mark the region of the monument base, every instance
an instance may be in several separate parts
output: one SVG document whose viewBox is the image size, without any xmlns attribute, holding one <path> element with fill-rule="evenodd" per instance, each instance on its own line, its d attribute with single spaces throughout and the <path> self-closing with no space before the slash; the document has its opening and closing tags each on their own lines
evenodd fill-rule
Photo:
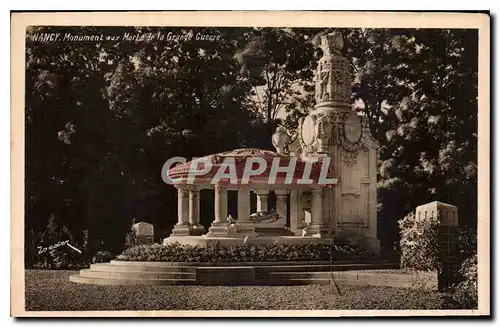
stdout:
<svg viewBox="0 0 500 327">
<path fill-rule="evenodd" d="M 205 234 L 205 229 L 202 225 L 196 224 L 198 225 L 192 225 L 191 228 L 190 235 L 195 235 L 200 236 L 204 234 Z"/>
<path fill-rule="evenodd" d="M 364 240 L 363 245 L 363 247 L 367 249 L 374 254 L 379 255 L 380 255 L 381 248 L 380 245 L 380 241 L 376 238 L 368 238 Z"/>
<path fill-rule="evenodd" d="M 188 224 L 178 225 L 179 224 L 175 225 L 171 235 L 174 236 L 186 236 L 190 235 L 190 228 Z"/>
<path fill-rule="evenodd" d="M 185 224 L 183 225 L 175 225 L 173 230 L 171 236 L 184 236 L 195 235 L 199 236 L 204 234 L 205 230 L 203 226 L 198 224 L 194 225 Z"/>
<path fill-rule="evenodd" d="M 311 225 L 313 224 L 306 226 L 306 228 L 304 228 L 302 232 L 302 236 L 308 237 L 321 238 L 332 238 L 333 236 L 330 231 L 329 232 L 328 226 L 322 225 Z"/>
<path fill-rule="evenodd" d="M 207 235 L 197 236 L 177 236 L 173 235 L 168 237 L 163 240 L 164 245 L 176 243 L 187 245 L 191 245 L 204 246 L 217 244 L 222 246 L 227 245 L 234 245 L 253 244 L 260 245 L 283 244 L 296 245 L 325 243 L 329 244 L 334 242 L 333 238 L 306 236 L 256 236 L 240 234 L 230 234 L 215 236 L 211 236 Z"/>
</svg>

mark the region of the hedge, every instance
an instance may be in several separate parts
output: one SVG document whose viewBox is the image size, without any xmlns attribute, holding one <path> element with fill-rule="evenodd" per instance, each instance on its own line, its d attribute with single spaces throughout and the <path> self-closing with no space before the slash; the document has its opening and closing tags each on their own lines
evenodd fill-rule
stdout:
<svg viewBox="0 0 500 327">
<path fill-rule="evenodd" d="M 254 245 L 250 244 L 240 245 L 208 245 L 205 247 L 194 245 L 182 245 L 178 243 L 163 245 L 158 244 L 138 245 L 125 250 L 117 258 L 117 260 L 128 261 L 176 262 L 266 262 L 289 261 L 332 261 L 366 259 L 375 257 L 370 253 L 363 249 L 347 245 L 325 244 L 315 244 L 293 245 L 282 244 L 262 245 Z"/>
</svg>

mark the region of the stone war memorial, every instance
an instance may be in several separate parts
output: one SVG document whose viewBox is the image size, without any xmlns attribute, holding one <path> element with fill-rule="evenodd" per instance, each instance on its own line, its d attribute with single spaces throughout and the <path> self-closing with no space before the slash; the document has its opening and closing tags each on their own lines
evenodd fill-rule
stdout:
<svg viewBox="0 0 500 327">
<path fill-rule="evenodd" d="M 194 163 L 188 162 L 169 169 L 169 177 L 177 179 L 178 201 L 178 222 L 170 236 L 165 239 L 165 243 L 203 244 L 216 241 L 222 244 L 255 243 L 298 243 L 327 242 L 343 237 L 378 254 L 381 248 L 377 237 L 377 150 L 379 145 L 371 136 L 367 120 L 352 110 L 350 98 L 352 77 L 351 64 L 339 53 L 343 46 L 343 40 L 340 34 L 322 35 L 321 42 L 322 56 L 318 63 L 315 79 L 315 107 L 299 124 L 297 131 L 290 132 L 279 126 L 271 137 L 277 152 L 258 149 L 241 149 L 210 155 L 204 158 L 211 163 L 212 169 L 201 177 L 195 176 L 192 184 L 188 182 Z M 215 193 L 213 223 L 206 232 L 200 223 L 199 191 L 203 189 L 213 189 Z M 237 180 L 219 180 L 217 184 L 212 184 L 213 176 L 225 159 L 233 159 Z M 245 163 L 256 158 L 266 163 L 267 169 L 251 176 L 243 183 Z M 237 217 L 234 221 L 228 221 L 227 194 L 229 190 L 238 192 Z M 277 158 L 280 162 L 280 169 L 274 182 L 269 180 L 272 164 Z M 257 201 L 255 213 L 250 212 L 250 192 L 255 192 Z M 270 192 L 274 192 L 276 199 L 276 208 L 268 208 L 268 197 Z M 309 168 L 311 184 L 304 184 L 301 179 Z M 332 182 L 328 184 L 317 183 L 323 172 Z M 276 211 L 276 219 L 266 219 L 271 209 Z"/>
<path fill-rule="evenodd" d="M 236 149 L 183 161 L 168 160 L 162 170 L 162 177 L 168 186 L 177 188 L 177 222 L 172 231 L 161 244 L 152 244 L 160 251 L 171 246 L 195 246 L 199 248 L 242 246 L 292 246 L 325 245 L 328 252 L 341 241 L 371 254 L 368 258 L 346 257 L 344 261 L 330 259 L 319 261 L 284 260 L 236 261 L 197 261 L 190 257 L 184 257 L 183 261 L 113 260 L 109 263 L 97 263 L 70 278 L 74 282 L 96 284 L 197 284 L 201 285 L 262 284 L 294 285 L 299 284 L 330 284 L 333 278 L 347 283 L 380 286 L 411 287 L 416 284 L 437 288 L 438 281 L 451 276 L 454 255 L 452 245 L 458 220 L 457 208 L 437 201 L 418 207 L 416 211 L 417 220 L 424 221 L 439 217 L 442 223 L 440 245 L 444 254 L 445 268 L 440 272 L 400 273 L 387 271 L 400 268 L 400 263 L 380 258 L 381 249 L 377 234 L 377 165 L 379 144 L 371 135 L 367 119 L 352 109 L 351 100 L 352 68 L 348 59 L 342 56 L 343 39 L 337 32 L 321 36 L 320 46 L 323 54 L 319 60 L 315 74 L 315 106 L 299 123 L 296 131 L 289 131 L 280 125 L 270 137 L 276 151 L 253 148 Z M 213 220 L 207 230 L 201 223 L 200 193 L 203 189 L 214 191 Z M 144 222 L 133 226 L 140 244 L 153 243 L 153 226 Z M 237 213 L 234 217 L 229 214 L 229 192 L 237 192 Z"/>
</svg>

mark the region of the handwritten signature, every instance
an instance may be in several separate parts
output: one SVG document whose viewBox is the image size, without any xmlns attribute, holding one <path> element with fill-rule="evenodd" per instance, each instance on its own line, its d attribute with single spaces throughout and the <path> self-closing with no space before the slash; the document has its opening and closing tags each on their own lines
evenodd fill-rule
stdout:
<svg viewBox="0 0 500 327">
<path fill-rule="evenodd" d="M 70 244 L 69 245 L 69 240 L 64 240 L 66 241 L 61 241 L 55 244 L 53 244 L 47 247 L 37 246 L 38 250 L 38 254 L 41 254 L 47 251 L 48 250 L 53 250 L 60 247 L 64 245 L 66 245 L 79 253 L 82 253 L 82 251 L 78 249 Z"/>
</svg>

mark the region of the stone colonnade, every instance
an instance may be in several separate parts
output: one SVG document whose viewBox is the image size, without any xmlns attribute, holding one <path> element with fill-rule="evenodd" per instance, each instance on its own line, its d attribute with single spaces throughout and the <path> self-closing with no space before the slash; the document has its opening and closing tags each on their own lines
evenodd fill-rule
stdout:
<svg viewBox="0 0 500 327">
<path fill-rule="evenodd" d="M 201 235 L 205 233 L 204 227 L 200 223 L 200 187 L 192 186 L 177 186 L 178 194 L 178 223 L 174 226 L 173 235 Z M 212 223 L 213 228 L 219 226 L 226 226 L 228 215 L 228 188 L 220 185 L 215 185 L 214 189 L 215 193 L 214 200 L 214 219 Z M 311 222 L 310 226 L 311 234 L 323 225 L 322 218 L 323 198 L 321 189 L 311 189 Z M 238 223 L 250 223 L 249 219 L 251 214 L 250 193 L 250 188 L 246 185 L 242 185 L 237 188 L 238 194 Z M 288 189 L 275 189 L 274 192 L 276 196 L 276 210 L 280 218 L 286 218 L 288 214 L 287 209 L 287 203 Z M 254 189 L 257 196 L 257 212 L 265 212 L 269 210 L 268 205 L 269 189 Z"/>
</svg>

